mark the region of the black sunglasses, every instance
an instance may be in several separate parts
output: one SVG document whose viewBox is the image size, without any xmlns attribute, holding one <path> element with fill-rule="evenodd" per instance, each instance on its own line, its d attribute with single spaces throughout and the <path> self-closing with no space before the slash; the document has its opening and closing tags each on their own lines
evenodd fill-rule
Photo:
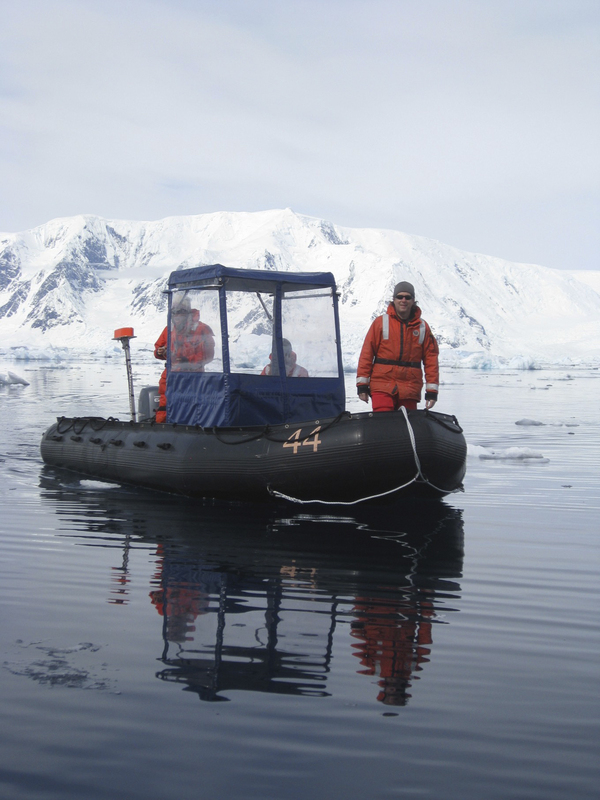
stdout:
<svg viewBox="0 0 600 800">
<path fill-rule="evenodd" d="M 402 300 L 411 300 L 413 299 L 412 295 L 406 294 L 402 295 L 398 294 L 399 295 L 395 295 L 395 299 Z"/>
</svg>

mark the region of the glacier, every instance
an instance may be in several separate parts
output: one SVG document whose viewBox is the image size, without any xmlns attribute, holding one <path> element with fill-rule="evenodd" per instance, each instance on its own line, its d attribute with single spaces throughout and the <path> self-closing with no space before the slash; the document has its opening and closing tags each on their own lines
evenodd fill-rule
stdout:
<svg viewBox="0 0 600 800">
<path fill-rule="evenodd" d="M 122 350 L 112 339 L 114 329 L 133 326 L 137 338 L 132 345 L 140 357 L 151 357 L 152 346 L 166 322 L 166 281 L 172 270 L 216 263 L 235 267 L 289 271 L 331 271 L 339 289 L 344 369 L 354 371 L 363 339 L 372 320 L 384 311 L 396 282 L 409 279 L 416 287 L 417 299 L 438 340 L 442 364 L 455 368 L 529 370 L 551 365 L 600 366 L 600 272 L 559 270 L 467 252 L 428 238 L 391 230 L 350 228 L 285 209 L 256 212 L 223 212 L 171 217 L 156 221 L 108 220 L 91 214 L 55 219 L 25 232 L 0 234 L 0 357 L 5 361 L 44 359 L 54 361 L 68 360 L 84 353 L 110 358 Z M 253 349 L 248 341 L 248 360 Z"/>
</svg>

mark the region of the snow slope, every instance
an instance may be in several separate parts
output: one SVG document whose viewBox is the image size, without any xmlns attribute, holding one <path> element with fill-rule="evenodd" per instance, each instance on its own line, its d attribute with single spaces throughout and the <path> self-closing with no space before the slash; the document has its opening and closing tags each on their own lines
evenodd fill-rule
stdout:
<svg viewBox="0 0 600 800">
<path fill-rule="evenodd" d="M 440 344 L 443 362 L 471 367 L 600 364 L 600 273 L 561 271 L 462 251 L 431 239 L 388 230 L 346 228 L 285 209 L 251 213 L 227 212 L 168 218 L 152 222 L 108 220 L 92 216 L 63 217 L 22 233 L 0 234 L 0 354 L 9 357 L 35 357 L 86 350 L 98 353 L 114 351 L 113 330 L 125 326 L 135 327 L 137 349 L 148 348 L 164 327 L 166 303 L 163 292 L 169 272 L 179 268 L 215 263 L 266 270 L 332 271 L 339 287 L 344 356 L 347 369 L 354 369 L 362 341 L 372 319 L 384 310 L 395 283 L 403 278 L 414 283 L 419 303 Z"/>
</svg>

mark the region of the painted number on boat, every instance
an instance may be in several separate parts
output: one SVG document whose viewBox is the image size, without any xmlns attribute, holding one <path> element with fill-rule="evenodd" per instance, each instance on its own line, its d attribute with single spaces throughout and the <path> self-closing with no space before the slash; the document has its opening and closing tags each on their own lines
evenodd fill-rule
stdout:
<svg viewBox="0 0 600 800">
<path fill-rule="evenodd" d="M 292 448 L 294 454 L 297 454 L 299 447 L 308 446 L 312 446 L 314 452 L 316 453 L 319 445 L 321 441 L 318 434 L 321 429 L 320 425 L 309 434 L 307 438 L 300 440 L 302 429 L 299 429 L 294 432 L 283 445 L 284 448 Z"/>
</svg>

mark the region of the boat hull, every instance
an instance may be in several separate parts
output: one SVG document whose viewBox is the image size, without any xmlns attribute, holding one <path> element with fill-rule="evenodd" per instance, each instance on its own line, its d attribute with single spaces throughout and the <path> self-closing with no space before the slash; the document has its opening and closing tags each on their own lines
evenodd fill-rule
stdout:
<svg viewBox="0 0 600 800">
<path fill-rule="evenodd" d="M 337 418 L 270 426 L 239 428 L 205 428 L 165 424 L 123 422 L 111 419 L 91 418 L 60 418 L 42 435 L 41 452 L 45 464 L 100 479 L 198 498 L 251 501 L 266 501 L 276 498 L 305 503 L 349 504 L 394 501 L 400 496 L 437 497 L 461 490 L 466 466 L 466 443 L 455 417 L 421 410 L 402 414 L 397 412 L 350 414 L 346 412 Z"/>
</svg>

